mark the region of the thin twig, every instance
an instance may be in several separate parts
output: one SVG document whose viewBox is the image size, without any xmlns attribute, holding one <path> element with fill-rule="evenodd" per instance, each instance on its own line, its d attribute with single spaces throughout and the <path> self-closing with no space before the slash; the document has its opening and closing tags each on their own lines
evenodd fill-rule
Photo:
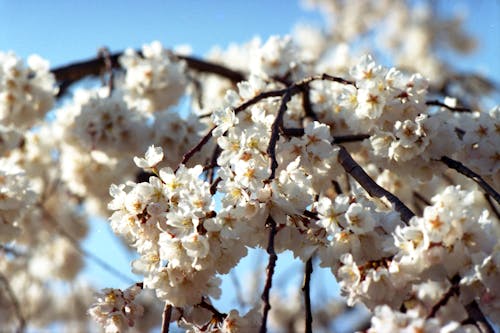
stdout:
<svg viewBox="0 0 500 333">
<path fill-rule="evenodd" d="M 302 94 L 303 107 L 305 112 L 305 115 L 315 121 L 318 121 L 318 118 L 316 114 L 312 108 L 312 106 L 310 98 L 310 87 L 306 85 L 303 89 Z"/>
<path fill-rule="evenodd" d="M 486 182 L 484 180 L 481 176 L 474 172 L 470 169 L 460 162 L 450 158 L 446 156 L 444 156 L 439 160 L 448 166 L 448 167 L 453 169 L 471 179 L 474 181 L 489 195 L 498 203 L 500 204 L 500 194 L 492 187 Z"/>
<path fill-rule="evenodd" d="M 303 283 L 302 290 L 304 294 L 305 319 L 305 333 L 312 333 L 312 320 L 313 322 L 311 306 L 310 289 L 310 283 L 312 272 L 313 272 L 312 257 L 306 261 L 305 266 L 304 278 Z"/>
<path fill-rule="evenodd" d="M 269 237 L 268 241 L 267 252 L 269 256 L 269 260 L 268 265 L 266 270 L 267 274 L 264 289 L 261 298 L 263 302 L 262 316 L 262 320 L 260 329 L 260 333 L 264 333 L 267 332 L 267 319 L 269 311 L 271 308 L 269 297 L 272 284 L 272 280 L 276 264 L 277 258 L 274 247 L 274 241 L 277 230 L 276 222 L 274 220 L 270 215 L 266 222 L 266 226 L 269 227 Z"/>
<path fill-rule="evenodd" d="M 105 47 L 103 47 L 98 50 L 98 57 L 102 58 L 104 60 L 105 70 L 105 71 L 109 73 L 109 76 L 107 84 L 109 89 L 110 96 L 112 92 L 114 87 L 114 80 L 113 63 L 112 58 L 111 60 L 109 49 Z M 103 78 L 103 85 L 105 84 L 104 77 Z"/>
<path fill-rule="evenodd" d="M 208 142 L 211 137 L 213 132 L 216 127 L 214 125 L 200 140 L 200 141 L 185 154 L 184 155 L 182 160 L 176 169 L 177 170 L 178 170 L 180 166 L 184 164 L 185 165 L 194 154 L 202 149 L 204 145 Z"/>
<path fill-rule="evenodd" d="M 274 97 L 279 97 L 283 95 L 287 92 L 288 89 L 283 89 L 274 90 L 263 92 L 244 102 L 234 109 L 234 111 L 236 114 L 244 110 L 250 106 L 259 102 L 264 99 Z"/>
<path fill-rule="evenodd" d="M 451 111 L 458 112 L 468 112 L 468 113 L 472 112 L 472 110 L 468 108 L 464 107 L 455 107 L 449 106 L 444 103 L 437 100 L 433 100 L 429 101 L 426 101 L 426 105 L 431 106 L 438 106 L 443 107 Z"/>
<path fill-rule="evenodd" d="M 227 317 L 227 313 L 223 313 L 218 310 L 211 304 L 206 301 L 204 297 L 203 296 L 202 300 L 197 306 L 201 307 L 210 311 L 217 322 L 222 323 L 225 319 Z"/>
<path fill-rule="evenodd" d="M 423 195 L 416 191 L 413 191 L 413 193 L 414 197 L 423 203 L 427 206 L 431 206 L 433 204 L 428 200 L 423 196 Z"/>
<path fill-rule="evenodd" d="M 13 307 L 14 307 L 15 316 L 17 317 L 19 324 L 18 328 L 16 329 L 16 333 L 20 333 L 24 332 L 26 324 L 26 321 L 22 313 L 19 302 L 11 287 L 7 277 L 0 272 L 0 280 L 9 296 Z"/>
<path fill-rule="evenodd" d="M 290 88 L 283 96 L 278 112 L 274 121 L 272 125 L 271 131 L 271 135 L 269 143 L 267 149 L 267 153 L 270 159 L 270 167 L 271 173 L 268 180 L 274 179 L 276 170 L 278 166 L 276 155 L 276 144 L 279 138 L 279 130 L 282 126 L 284 114 L 287 108 L 286 104 L 290 101 L 291 98 L 294 91 Z"/>
<path fill-rule="evenodd" d="M 437 312 L 442 306 L 446 305 L 449 300 L 451 297 L 459 294 L 460 289 L 459 285 L 460 281 L 460 275 L 456 275 L 450 279 L 451 285 L 447 292 L 443 295 L 439 301 L 432 307 L 427 317 L 427 319 L 435 317 L 435 316 Z"/>
<path fill-rule="evenodd" d="M 351 175 L 371 196 L 379 198 L 385 197 L 390 202 L 394 205 L 395 210 L 400 213 L 401 218 L 404 222 L 408 223 L 411 218 L 416 215 L 397 197 L 377 184 L 362 168 L 352 157 L 342 145 L 338 145 L 339 148 L 338 157 L 339 162 L 347 173 Z"/>
<path fill-rule="evenodd" d="M 162 318 L 161 333 L 168 333 L 169 331 L 169 327 L 171 318 L 172 310 L 172 305 L 166 302 L 164 308 L 162 316 Z"/>
</svg>

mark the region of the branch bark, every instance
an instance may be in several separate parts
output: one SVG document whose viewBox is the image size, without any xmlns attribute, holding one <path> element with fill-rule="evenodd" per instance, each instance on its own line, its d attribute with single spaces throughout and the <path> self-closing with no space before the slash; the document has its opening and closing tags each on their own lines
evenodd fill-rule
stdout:
<svg viewBox="0 0 500 333">
<path fill-rule="evenodd" d="M 269 256 L 269 260 L 268 265 L 266 270 L 267 272 L 266 280 L 263 292 L 261 298 L 263 302 L 262 316 L 262 320 L 260 329 L 260 333 L 264 333 L 267 332 L 267 320 L 269 311 L 271 308 L 269 297 L 270 299 L 270 290 L 272 286 L 272 280 L 276 264 L 277 258 L 274 247 L 274 241 L 277 230 L 276 222 L 274 220 L 270 215 L 266 222 L 266 226 L 269 227 L 269 236 L 268 243 L 267 252 Z"/>
<path fill-rule="evenodd" d="M 475 182 L 490 196 L 498 203 L 500 204 L 500 194 L 491 186 L 479 175 L 470 169 L 460 162 L 450 158 L 446 156 L 444 156 L 439 160 L 448 166 L 448 167 L 453 169 L 471 179 Z"/>
<path fill-rule="evenodd" d="M 9 296 L 11 302 L 14 309 L 15 316 L 17 317 L 19 324 L 16 330 L 16 333 L 22 333 L 25 331 L 26 321 L 23 315 L 20 307 L 19 302 L 14 292 L 11 287 L 9 282 L 6 276 L 4 276 L 0 271 L 0 282 L 3 284 L 4 288 Z"/>
<path fill-rule="evenodd" d="M 54 75 L 60 87 L 58 97 L 62 95 L 71 84 L 87 76 L 98 76 L 102 70 L 107 68 L 106 64 L 112 64 L 112 68 L 121 68 L 118 59 L 124 52 L 117 52 L 108 55 L 106 58 L 100 57 L 74 62 L 70 64 L 54 68 L 51 71 Z M 215 74 L 225 78 L 235 84 L 241 81 L 245 80 L 245 74 L 218 64 L 199 59 L 195 57 L 174 54 L 173 56 L 180 60 L 184 60 L 189 68 L 199 72 Z M 136 51 L 139 55 L 143 53 L 140 51 Z"/>
<path fill-rule="evenodd" d="M 399 212 L 402 220 L 408 224 L 409 220 L 416 214 L 410 209 L 397 197 L 377 184 L 362 168 L 352 157 L 342 145 L 337 145 L 340 149 L 338 155 L 339 162 L 347 173 L 351 175 L 371 196 L 379 198 L 385 197 L 390 202 L 394 205 L 394 209 Z"/>
<path fill-rule="evenodd" d="M 305 268 L 304 279 L 303 283 L 302 290 L 304 294 L 304 299 L 305 321 L 305 333 L 312 333 L 312 322 L 313 322 L 311 305 L 310 292 L 310 283 L 312 272 L 313 272 L 312 257 L 307 260 L 305 264 Z"/>
<path fill-rule="evenodd" d="M 161 333 L 168 333 L 169 331 L 169 327 L 171 318 L 172 310 L 172 305 L 165 303 L 165 306 L 163 311 L 162 318 Z"/>
</svg>

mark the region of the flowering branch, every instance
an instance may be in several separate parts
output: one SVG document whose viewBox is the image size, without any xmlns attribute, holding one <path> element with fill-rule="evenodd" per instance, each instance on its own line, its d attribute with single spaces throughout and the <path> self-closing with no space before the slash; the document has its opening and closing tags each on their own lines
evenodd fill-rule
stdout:
<svg viewBox="0 0 500 333">
<path fill-rule="evenodd" d="M 123 52 L 116 52 L 118 53 L 113 53 L 106 57 L 99 57 L 72 63 L 67 65 L 58 67 L 51 70 L 59 84 L 59 90 L 58 97 L 62 96 L 68 87 L 73 83 L 87 76 L 93 75 L 96 76 L 100 74 L 102 70 L 107 67 L 106 63 L 110 62 L 113 68 L 119 68 L 120 66 L 118 59 L 123 55 Z M 232 70 L 224 66 L 189 56 L 179 55 L 174 55 L 177 59 L 185 61 L 190 69 L 202 72 L 215 74 L 228 79 L 235 84 L 245 79 L 244 75 L 238 71 Z M 137 54 L 143 54 L 138 49 Z"/>
<path fill-rule="evenodd" d="M 270 227 L 269 234 L 267 252 L 269 255 L 269 260 L 268 265 L 266 270 L 267 274 L 265 285 L 261 298 L 263 302 L 263 313 L 261 325 L 260 329 L 260 333 L 264 333 L 267 332 L 267 321 L 268 313 L 271 308 L 269 298 L 270 290 L 272 286 L 272 279 L 277 259 L 274 247 L 274 241 L 277 230 L 276 222 L 274 220 L 270 215 L 266 222 L 266 227 Z"/>
<path fill-rule="evenodd" d="M 415 214 L 398 198 L 394 195 L 377 184 L 362 168 L 352 157 L 342 145 L 337 145 L 340 149 L 338 155 L 339 162 L 347 173 L 354 177 L 359 184 L 372 196 L 379 198 L 385 197 L 390 202 L 394 205 L 395 210 L 400 213 L 402 220 L 407 223 Z"/>
<path fill-rule="evenodd" d="M 9 296 L 12 304 L 14 308 L 14 311 L 19 323 L 19 325 L 16 331 L 16 333 L 20 333 L 24 332 L 26 324 L 26 322 L 21 310 L 18 300 L 13 291 L 11 287 L 7 278 L 0 272 L 0 280 Z"/>
<path fill-rule="evenodd" d="M 500 194 L 492 187 L 479 175 L 464 165 L 460 162 L 452 159 L 446 156 L 444 156 L 439 160 L 448 166 L 448 167 L 453 169 L 471 179 L 477 183 L 482 189 L 498 203 L 500 204 Z"/>
<path fill-rule="evenodd" d="M 305 333 L 312 333 L 312 320 L 313 322 L 311 306 L 310 291 L 310 281 L 313 270 L 312 257 L 306 261 L 305 268 L 304 279 L 303 283 L 302 290 L 304 294 L 305 318 Z"/>
</svg>

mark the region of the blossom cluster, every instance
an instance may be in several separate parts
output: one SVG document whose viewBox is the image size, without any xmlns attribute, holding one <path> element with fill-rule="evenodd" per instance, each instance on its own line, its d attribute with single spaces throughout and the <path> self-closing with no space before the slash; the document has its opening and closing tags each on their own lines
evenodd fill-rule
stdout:
<svg viewBox="0 0 500 333">
<path fill-rule="evenodd" d="M 124 328 L 134 326 L 135 322 L 142 314 L 144 309 L 133 301 L 143 288 L 137 284 L 124 290 L 107 288 L 103 290 L 103 294 L 98 297 L 96 302 L 89 310 L 89 314 L 105 327 L 105 333 L 113 333 L 122 332 Z"/>
<path fill-rule="evenodd" d="M 0 53 L 0 308 L 0 329 L 47 326 L 56 320 L 69 331 L 93 331 L 92 319 L 107 332 L 143 332 L 159 323 L 160 306 L 171 312 L 168 319 L 189 332 L 255 332 L 266 323 L 268 307 L 272 308 L 268 325 L 279 331 L 284 326 L 312 324 L 296 314 L 303 310 L 298 292 L 290 299 L 274 295 L 249 302 L 245 308 L 219 311 L 212 303 L 222 295 L 222 281 L 252 249 L 266 249 L 270 256 L 263 296 L 271 287 L 274 255 L 289 251 L 302 262 L 315 262 L 330 272 L 339 284 L 347 306 L 364 305 L 373 315 L 368 332 L 475 332 L 473 307 L 497 324 L 500 317 L 500 231 L 497 205 L 500 182 L 500 108 L 488 105 L 483 92 L 476 92 L 434 53 L 439 42 L 464 53 L 474 45 L 461 28 L 459 19 L 444 19 L 396 0 L 373 1 L 307 0 L 309 4 L 323 9 L 330 23 L 324 31 L 305 25 L 297 26 L 291 36 L 275 36 L 212 50 L 204 61 L 165 49 L 159 42 L 144 45 L 141 50 L 127 49 L 103 78 L 103 87 L 68 89 L 62 84 L 61 93 L 74 94 L 43 120 L 55 103 L 57 68 L 51 74 L 47 61 L 34 56 L 25 63 L 12 53 Z M 92 287 L 77 283 L 62 291 L 57 283 L 75 281 L 84 266 L 83 255 L 91 256 L 81 243 L 87 232 L 89 216 L 109 217 L 109 225 L 125 244 L 138 253 L 131 270 L 143 280 L 126 289 L 104 289 L 91 306 Z M 381 66 L 380 59 L 357 47 L 372 37 L 381 38 L 395 67 Z M 313 312 L 318 330 L 330 327 L 326 317 L 340 316 L 346 306 L 334 301 Z M 447 168 L 446 159 L 461 165 L 469 179 Z M 179 111 L 180 106 L 189 108 L 189 115 Z"/>
</svg>

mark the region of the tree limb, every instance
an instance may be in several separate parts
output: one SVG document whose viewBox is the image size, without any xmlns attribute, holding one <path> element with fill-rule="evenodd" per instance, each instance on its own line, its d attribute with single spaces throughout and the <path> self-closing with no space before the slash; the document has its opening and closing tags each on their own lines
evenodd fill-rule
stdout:
<svg viewBox="0 0 500 333">
<path fill-rule="evenodd" d="M 500 204 L 500 194 L 492 187 L 479 175 L 470 169 L 460 162 L 452 159 L 446 156 L 444 156 L 439 160 L 448 166 L 448 167 L 453 169 L 471 179 L 475 182 L 490 196 L 498 203 Z"/>
<path fill-rule="evenodd" d="M 415 215 L 409 208 L 394 195 L 377 184 L 361 167 L 352 157 L 342 145 L 337 145 L 340 149 L 338 153 L 338 160 L 346 172 L 356 179 L 356 180 L 371 196 L 379 198 L 385 197 L 390 202 L 394 205 L 395 210 L 400 213 L 401 218 L 404 222 L 408 223 L 411 218 Z"/>
<path fill-rule="evenodd" d="M 162 318 L 161 333 L 168 333 L 169 331 L 169 327 L 171 318 L 172 310 L 172 305 L 166 302 L 165 305 L 162 316 Z"/>
</svg>

